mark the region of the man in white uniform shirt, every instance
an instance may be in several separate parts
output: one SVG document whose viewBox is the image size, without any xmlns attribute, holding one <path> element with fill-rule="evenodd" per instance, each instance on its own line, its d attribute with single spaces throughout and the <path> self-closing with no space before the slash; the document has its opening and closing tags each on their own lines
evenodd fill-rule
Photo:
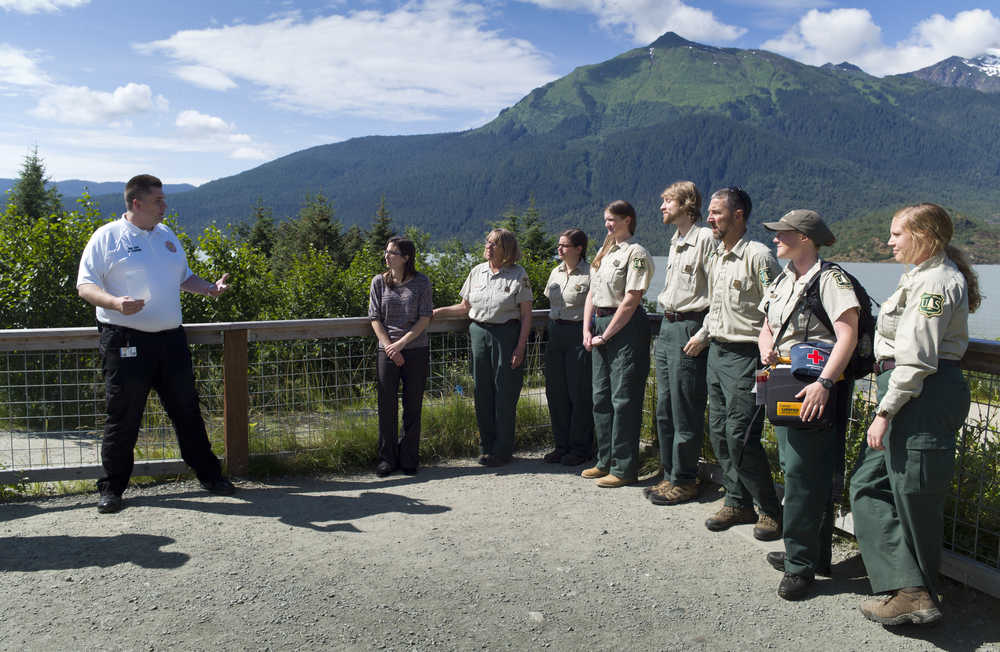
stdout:
<svg viewBox="0 0 1000 652">
<path fill-rule="evenodd" d="M 231 495 L 236 489 L 222 474 L 220 464 L 211 449 L 200 410 L 189 348 L 182 326 L 179 290 L 216 297 L 228 288 L 225 274 L 214 284 L 192 273 L 176 235 L 162 223 L 166 208 L 161 180 L 149 175 L 138 175 L 125 184 L 126 213 L 116 221 L 100 227 L 91 237 L 81 257 L 77 282 L 78 295 L 96 307 L 103 371 L 105 376 L 107 417 L 100 451 L 105 474 L 97 483 L 99 491 L 98 512 L 108 513 L 118 512 L 133 469 L 135 446 L 149 390 L 155 389 L 176 431 L 182 458 L 195 472 L 203 487 L 214 494 Z"/>
</svg>

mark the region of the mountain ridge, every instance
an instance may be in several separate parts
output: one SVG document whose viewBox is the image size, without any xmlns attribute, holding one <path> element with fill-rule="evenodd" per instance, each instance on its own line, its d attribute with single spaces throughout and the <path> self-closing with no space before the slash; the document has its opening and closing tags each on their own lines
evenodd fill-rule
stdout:
<svg viewBox="0 0 1000 652">
<path fill-rule="evenodd" d="M 768 51 L 705 46 L 668 32 L 646 47 L 630 49 L 606 61 L 583 66 L 532 91 L 484 126 L 461 132 L 407 136 L 371 136 L 309 148 L 167 198 L 186 227 L 247 220 L 259 198 L 280 218 L 294 214 L 307 194 L 324 193 L 345 225 L 368 225 L 383 193 L 396 225 L 415 225 L 439 240 L 451 236 L 476 241 L 505 210 L 523 208 L 533 200 L 552 232 L 574 225 L 598 234 L 603 206 L 619 197 L 634 202 L 640 214 L 638 237 L 654 250 L 666 247 L 665 229 L 659 228 L 658 194 L 663 187 L 679 178 L 693 179 L 703 191 L 734 184 L 746 187 L 755 200 L 752 233 L 766 239 L 757 222 L 800 206 L 814 207 L 834 222 L 917 200 L 931 199 L 983 220 L 1000 199 L 1000 96 L 940 86 L 906 74 L 877 79 L 852 66 L 812 67 Z"/>
</svg>

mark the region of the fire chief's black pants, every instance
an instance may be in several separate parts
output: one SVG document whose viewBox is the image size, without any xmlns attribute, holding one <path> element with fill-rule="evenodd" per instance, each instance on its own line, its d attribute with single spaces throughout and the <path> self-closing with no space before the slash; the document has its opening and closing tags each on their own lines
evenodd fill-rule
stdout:
<svg viewBox="0 0 1000 652">
<path fill-rule="evenodd" d="M 211 449 L 200 410 L 191 357 L 183 327 L 159 332 L 146 332 L 108 324 L 100 324 L 100 350 L 105 378 L 107 416 L 101 450 L 102 464 L 106 474 L 96 483 L 100 492 L 121 495 L 127 487 L 134 466 L 134 450 L 149 391 L 155 389 L 175 429 L 182 458 L 193 469 L 200 480 L 210 482 L 221 477 L 221 466 Z"/>
</svg>

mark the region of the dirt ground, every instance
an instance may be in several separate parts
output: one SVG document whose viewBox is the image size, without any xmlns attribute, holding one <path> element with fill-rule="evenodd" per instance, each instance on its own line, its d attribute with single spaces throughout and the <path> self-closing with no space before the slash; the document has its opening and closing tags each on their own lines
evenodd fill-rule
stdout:
<svg viewBox="0 0 1000 652">
<path fill-rule="evenodd" d="M 497 471 L 463 460 L 422 469 L 417 477 L 361 475 L 287 479 L 268 483 L 240 481 L 236 497 L 209 496 L 193 482 L 164 484 L 126 492 L 126 509 L 117 515 L 98 515 L 95 494 L 0 504 L 0 650 L 322 650 L 484 649 L 629 650 L 1000 650 L 1000 601 L 953 583 L 945 583 L 946 619 L 937 626 L 888 629 L 863 619 L 857 608 L 869 589 L 858 554 L 845 544 L 836 550 L 833 579 L 818 578 L 812 598 L 792 604 L 775 596 L 780 576 L 763 559 L 781 544 L 754 541 L 750 525 L 712 534 L 702 524 L 722 503 L 717 487 L 709 487 L 697 503 L 657 508 L 643 499 L 640 486 L 603 490 L 561 466 L 545 465 L 532 453 Z"/>
</svg>

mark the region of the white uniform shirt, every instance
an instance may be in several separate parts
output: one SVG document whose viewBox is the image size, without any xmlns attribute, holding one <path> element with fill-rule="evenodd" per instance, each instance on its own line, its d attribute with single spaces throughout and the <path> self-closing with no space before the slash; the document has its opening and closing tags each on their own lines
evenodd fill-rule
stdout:
<svg viewBox="0 0 1000 652">
<path fill-rule="evenodd" d="M 878 407 L 879 412 L 885 411 L 891 418 L 911 399 L 921 395 L 924 378 L 938 370 L 939 359 L 961 360 L 968 346 L 968 288 L 964 277 L 954 263 L 943 254 L 938 254 L 903 274 L 896 290 L 880 307 L 874 344 L 876 358 L 880 360 L 894 358 L 896 366 L 892 371 L 887 390 Z"/>
<path fill-rule="evenodd" d="M 180 285 L 192 275 L 183 249 L 175 234 L 166 226 L 159 224 L 150 231 L 142 230 L 123 217 L 99 228 L 91 237 L 82 254 L 78 272 L 77 285 L 92 283 L 114 296 L 127 296 L 145 300 L 145 306 L 135 314 L 125 315 L 120 312 L 97 306 L 96 313 L 98 321 L 148 332 L 155 332 L 177 328 L 182 322 L 180 299 Z"/>
</svg>

